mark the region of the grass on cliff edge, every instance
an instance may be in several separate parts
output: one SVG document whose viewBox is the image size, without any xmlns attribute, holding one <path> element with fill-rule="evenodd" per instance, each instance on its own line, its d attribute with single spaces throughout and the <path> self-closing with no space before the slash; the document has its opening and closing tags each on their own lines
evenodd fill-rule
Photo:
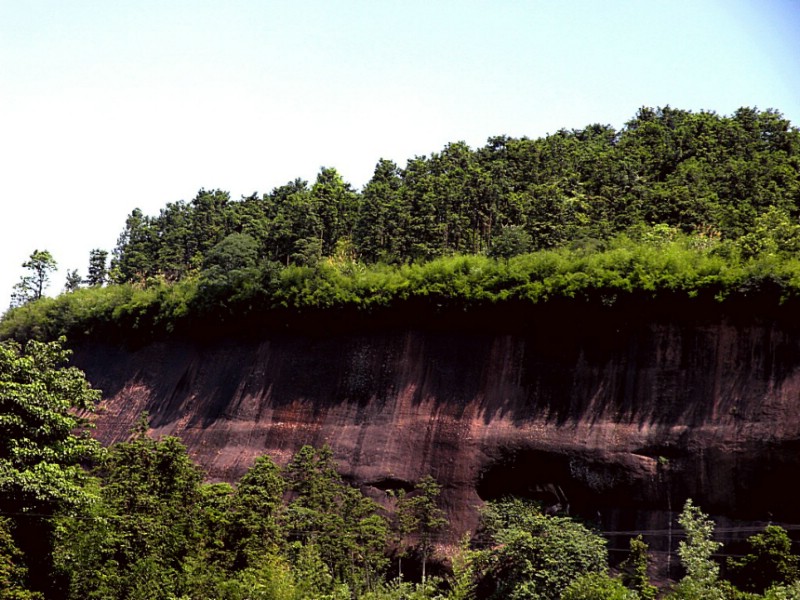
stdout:
<svg viewBox="0 0 800 600">
<path fill-rule="evenodd" d="M 768 289 L 780 301 L 800 297 L 800 261 L 794 252 L 764 252 L 745 258 L 735 242 L 726 243 L 696 235 L 672 235 L 666 238 L 651 237 L 635 241 L 623 235 L 608 242 L 595 242 L 516 256 L 507 260 L 477 255 L 451 256 L 424 263 L 395 266 L 323 259 L 313 266 L 278 267 L 273 263 L 221 273 L 217 270 L 200 271 L 185 280 L 173 284 L 158 278 L 145 283 L 86 288 L 41 300 L 7 311 L 0 322 L 0 339 L 52 339 L 65 334 L 71 339 L 100 334 L 123 338 L 131 334 L 148 339 L 169 334 L 187 323 L 205 319 L 236 324 L 277 311 L 297 311 L 344 308 L 367 312 L 374 309 L 397 307 L 408 301 L 419 300 L 463 306 L 494 304 L 512 301 L 537 304 L 559 299 L 575 299 L 609 305 L 630 294 L 655 298 L 664 293 L 688 297 L 712 297 L 721 302 L 730 297 L 756 296 Z"/>
</svg>

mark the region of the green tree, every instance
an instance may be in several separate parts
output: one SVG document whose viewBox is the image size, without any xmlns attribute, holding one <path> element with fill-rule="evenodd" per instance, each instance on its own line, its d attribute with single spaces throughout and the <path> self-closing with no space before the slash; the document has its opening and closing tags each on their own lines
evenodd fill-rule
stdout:
<svg viewBox="0 0 800 600">
<path fill-rule="evenodd" d="M 299 600 L 312 599 L 327 600 L 326 596 L 303 595 L 302 585 L 298 586 L 295 581 L 291 567 L 286 559 L 273 555 L 264 555 L 258 564 L 238 572 L 233 576 L 220 584 L 211 597 L 221 600 Z M 203 600 L 207 597 L 200 596 Z"/>
<path fill-rule="evenodd" d="M 283 534 L 279 523 L 282 513 L 282 499 L 286 486 L 278 466 L 267 456 L 258 457 L 252 466 L 239 481 L 230 503 L 229 528 L 226 535 L 229 541 L 229 546 L 235 550 L 234 568 L 238 569 L 258 564 L 259 559 L 266 554 L 275 554 L 283 544 Z"/>
<path fill-rule="evenodd" d="M 747 554 L 740 558 L 728 558 L 728 577 L 736 586 L 745 591 L 762 594 L 766 589 L 775 584 L 786 584 L 796 582 L 800 576 L 798 568 L 798 557 L 790 552 L 792 543 L 785 529 L 775 525 L 768 525 L 763 532 L 749 537 L 747 541 L 748 547 Z"/>
<path fill-rule="evenodd" d="M 531 236 L 522 228 L 518 226 L 509 226 L 503 228 L 499 234 L 492 240 L 492 244 L 488 255 L 497 258 L 507 259 L 530 251 L 532 244 Z"/>
<path fill-rule="evenodd" d="M 47 250 L 40 251 L 36 249 L 30 256 L 28 260 L 22 263 L 23 268 L 28 269 L 29 274 L 21 277 L 20 281 L 15 285 L 11 303 L 12 307 L 19 306 L 43 297 L 44 291 L 49 284 L 51 273 L 57 269 L 57 263 Z"/>
<path fill-rule="evenodd" d="M 764 600 L 797 600 L 800 596 L 800 580 L 787 585 L 780 585 L 774 586 L 765 592 L 764 597 L 763 595 Z"/>
<path fill-rule="evenodd" d="M 252 236 L 240 233 L 233 233 L 227 236 L 207 252 L 203 265 L 204 270 L 216 269 L 222 274 L 227 274 L 238 271 L 253 268 L 257 263 L 259 256 L 257 242 Z"/>
<path fill-rule="evenodd" d="M 79 274 L 77 269 L 72 270 L 67 272 L 67 274 L 64 289 L 66 293 L 73 292 L 80 288 L 82 283 L 82 278 Z"/>
<path fill-rule="evenodd" d="M 182 201 L 168 203 L 161 211 L 159 215 L 153 222 L 153 227 L 157 232 L 158 241 L 154 258 L 157 262 L 157 271 L 168 281 L 178 281 L 196 268 L 202 258 L 198 251 L 198 245 L 193 228 L 194 207 Z"/>
<path fill-rule="evenodd" d="M 388 536 L 387 522 L 378 512 L 378 505 L 359 491 L 344 484 L 337 470 L 331 449 L 326 445 L 319 449 L 304 445 L 296 454 L 285 468 L 285 477 L 294 498 L 287 507 L 286 518 L 290 540 L 316 546 L 321 559 L 328 567 L 335 580 L 345 582 L 358 589 L 369 587 L 385 566 L 384 553 Z"/>
<path fill-rule="evenodd" d="M 89 286 L 101 286 L 105 284 L 108 276 L 107 263 L 108 252 L 101 249 L 94 249 L 90 251 L 88 271 L 86 282 Z"/>
<path fill-rule="evenodd" d="M 581 575 L 566 587 L 559 600 L 639 600 L 640 596 L 634 591 L 629 589 L 618 579 L 610 577 L 607 573 L 594 573 Z"/>
<path fill-rule="evenodd" d="M 296 541 L 289 546 L 289 553 L 291 562 L 301 597 L 316 598 L 327 596 L 333 591 L 335 584 L 334 578 L 329 567 L 322 559 L 319 552 L 319 547 L 314 543 L 303 543 Z"/>
<path fill-rule="evenodd" d="M 687 573 L 669 597 L 682 600 L 722 600 L 725 596 L 719 584 L 719 566 L 711 557 L 722 547 L 721 543 L 713 541 L 714 523 L 688 498 L 678 520 L 685 533 L 687 539 L 679 543 L 678 554 Z"/>
<path fill-rule="evenodd" d="M 285 468 L 284 475 L 289 487 L 297 495 L 292 504 L 324 512 L 331 511 L 336 508 L 336 502 L 343 485 L 341 478 L 338 472 L 331 448 L 327 444 L 319 449 L 309 445 L 305 445 L 295 454 Z"/>
<path fill-rule="evenodd" d="M 144 283 L 146 279 L 156 272 L 157 263 L 158 235 L 150 217 L 145 216 L 140 209 L 136 207 L 126 219 L 125 228 L 118 238 L 117 244 L 112 253 L 110 273 L 111 280 L 117 283 Z"/>
<path fill-rule="evenodd" d="M 314 212 L 319 218 L 319 239 L 321 243 L 321 251 L 323 256 L 332 256 L 337 242 L 344 237 L 351 237 L 357 209 L 358 197 L 349 184 L 345 182 L 339 173 L 334 168 L 322 168 L 311 188 L 311 193 L 310 197 Z"/>
<path fill-rule="evenodd" d="M 0 342 L 0 513 L 12 515 L 17 544 L 23 553 L 33 581 L 41 591 L 53 585 L 51 560 L 53 540 L 52 517 L 59 513 L 77 514 L 87 506 L 91 497 L 83 486 L 87 476 L 80 465 L 98 455 L 101 447 L 87 433 L 88 422 L 77 412 L 92 410 L 100 394 L 92 389 L 81 370 L 66 365 L 70 352 L 63 348 L 63 338 L 58 341 L 46 343 L 30 341 L 23 346 L 11 340 Z"/>
<path fill-rule="evenodd" d="M 291 262 L 297 265 L 313 267 L 317 265 L 323 253 L 323 243 L 319 238 L 313 237 L 298 238 L 294 243 L 294 251 L 290 257 Z"/>
<path fill-rule="evenodd" d="M 630 547 L 630 551 L 628 557 L 620 564 L 619 569 L 621 573 L 621 579 L 624 585 L 637 593 L 642 600 L 653 600 L 658 590 L 650 584 L 648 573 L 648 546 L 642 539 L 641 534 L 635 538 L 631 538 L 629 543 Z"/>
<path fill-rule="evenodd" d="M 356 592 L 375 588 L 388 564 L 386 552 L 390 532 L 388 522 L 377 503 L 363 494 L 360 490 L 347 485 L 342 500 L 341 509 L 345 527 L 343 533 L 345 550 L 352 569 L 356 570 L 355 577 L 343 578 Z"/>
<path fill-rule="evenodd" d="M 92 519 L 70 520 L 63 523 L 59 556 L 60 569 L 71 574 L 69 598 L 137 598 L 153 600 L 165 600 L 183 594 L 189 586 L 186 565 L 204 549 L 199 536 L 203 519 L 199 489 L 202 474 L 190 460 L 183 445 L 176 438 L 168 437 L 158 441 L 147 437 L 147 422 L 143 419 L 138 426 L 131 441 L 118 443 L 111 447 L 98 470 L 100 487 L 98 492 L 99 500 L 93 507 Z"/>
<path fill-rule="evenodd" d="M 40 593 L 28 591 L 25 586 L 27 578 L 27 569 L 23 563 L 24 558 L 21 551 L 17 547 L 10 532 L 11 526 L 9 519 L 0 518 L 0 598 L 8 600 L 40 600 L 44 597 Z"/>
<path fill-rule="evenodd" d="M 257 267 L 258 255 L 258 243 L 248 234 L 232 233 L 217 244 L 207 253 L 199 276 L 198 293 L 195 297 L 195 301 L 205 307 L 219 312 L 224 306 L 229 311 L 235 310 L 237 300 L 250 299 L 259 288 L 260 272 Z"/>
<path fill-rule="evenodd" d="M 494 600 L 509 598 L 513 600 L 557 600 L 568 585 L 580 576 L 589 573 L 605 573 L 607 569 L 607 553 L 604 539 L 580 524 L 565 517 L 553 517 L 542 514 L 537 505 L 520 499 L 508 499 L 487 504 L 482 513 L 482 531 L 494 546 L 481 552 L 478 562 L 481 575 L 478 587 L 482 596 Z"/>
<path fill-rule="evenodd" d="M 201 263 L 207 252 L 231 232 L 231 224 L 230 195 L 227 191 L 218 190 L 208 191 L 201 188 L 191 203 L 189 218 L 191 230 L 190 247 L 188 253 L 190 262 L 195 260 L 197 264 Z"/>
<path fill-rule="evenodd" d="M 439 199 L 434 186 L 434 179 L 431 169 L 430 160 L 422 156 L 409 160 L 403 174 L 403 186 L 401 192 L 402 204 L 408 207 L 409 220 L 407 230 L 407 238 L 405 250 L 405 260 L 430 260 L 442 253 L 441 243 L 442 239 L 443 217 Z"/>
<path fill-rule="evenodd" d="M 465 534 L 462 539 L 458 550 L 453 556 L 451 560 L 452 570 L 452 575 L 448 581 L 450 588 L 447 596 L 447 600 L 474 600 L 476 597 L 476 577 L 474 561 L 477 554 L 469 548 L 470 534 Z"/>
<path fill-rule="evenodd" d="M 185 594 L 192 598 L 212 598 L 218 594 L 220 586 L 231 577 L 235 557 L 230 535 L 232 516 L 233 487 L 227 483 L 202 484 L 199 489 L 194 531 L 194 538 L 196 542 L 195 551 L 186 557 L 182 564 L 185 575 Z"/>
<path fill-rule="evenodd" d="M 800 249 L 800 225 L 784 211 L 774 206 L 770 206 L 764 213 L 756 217 L 752 230 L 738 238 L 736 243 L 745 259 L 763 254 L 774 254 L 795 255 Z"/>
<path fill-rule="evenodd" d="M 410 537 L 415 540 L 414 546 L 419 552 L 421 556 L 422 572 L 422 581 L 425 582 L 427 563 L 434 549 L 434 541 L 437 533 L 441 531 L 447 524 L 443 511 L 438 507 L 437 502 L 441 491 L 441 487 L 432 476 L 428 475 L 416 483 L 414 490 L 408 494 L 401 494 L 397 503 L 396 512 L 399 532 L 402 537 Z"/>
<path fill-rule="evenodd" d="M 266 219 L 269 225 L 264 243 L 268 254 L 271 259 L 287 266 L 292 260 L 292 256 L 296 251 L 297 240 L 313 240 L 321 253 L 321 234 L 322 226 L 313 204 L 307 181 L 297 179 L 282 186 L 276 188 L 264 199 Z M 314 257 L 315 262 L 319 257 L 318 252 Z"/>
<path fill-rule="evenodd" d="M 398 262 L 404 258 L 408 223 L 411 216 L 402 200 L 401 190 L 403 183 L 400 170 L 393 161 L 382 159 L 376 165 L 372 179 L 365 186 L 362 194 L 353 235 L 360 257 L 367 262 L 374 262 L 382 260 L 386 262 Z"/>
</svg>

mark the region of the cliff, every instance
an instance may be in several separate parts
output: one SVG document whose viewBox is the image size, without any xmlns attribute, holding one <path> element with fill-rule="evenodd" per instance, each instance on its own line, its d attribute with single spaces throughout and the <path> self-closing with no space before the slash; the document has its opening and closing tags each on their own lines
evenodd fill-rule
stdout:
<svg viewBox="0 0 800 600">
<path fill-rule="evenodd" d="M 599 520 L 605 529 L 665 527 L 667 511 L 679 511 L 685 498 L 693 497 L 705 511 L 731 519 L 800 522 L 800 506 L 785 490 L 800 466 L 800 324 L 795 307 L 769 308 L 752 301 L 727 304 L 661 300 L 600 306 L 576 303 L 528 307 L 499 306 L 470 311 L 442 308 L 396 316 L 324 321 L 320 315 L 244 333 L 161 340 L 135 349 L 96 341 L 78 346 L 73 360 L 105 394 L 95 433 L 104 444 L 125 439 L 141 411 L 149 410 L 154 435 L 178 435 L 212 479 L 235 481 L 262 452 L 283 463 L 302 445 L 330 443 L 346 478 L 379 495 L 387 488 L 407 486 L 428 473 L 443 483 L 443 502 L 456 532 L 474 528 L 480 501 L 514 492 Z"/>
</svg>

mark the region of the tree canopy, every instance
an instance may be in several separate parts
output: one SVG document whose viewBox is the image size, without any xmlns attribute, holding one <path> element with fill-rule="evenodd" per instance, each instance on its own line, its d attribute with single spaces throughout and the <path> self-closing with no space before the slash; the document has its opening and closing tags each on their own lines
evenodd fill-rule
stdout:
<svg viewBox="0 0 800 600">
<path fill-rule="evenodd" d="M 87 434 L 87 421 L 75 412 L 91 410 L 99 397 L 99 392 L 91 388 L 83 373 L 74 367 L 65 366 L 69 353 L 63 346 L 63 340 L 45 343 L 32 340 L 23 346 L 12 340 L 0 342 L 0 515 L 9 515 L 11 528 L 22 558 L 27 564 L 32 581 L 38 586 L 46 586 L 53 576 L 51 561 L 53 538 L 51 518 L 57 514 L 79 514 L 91 502 L 93 495 L 85 486 L 87 475 L 82 465 L 97 456 L 101 446 Z M 21 577 L 25 567 L 18 567 L 11 572 L 12 577 Z M 14 559 L 14 550 L 12 546 L 6 552 L 7 558 Z"/>
<path fill-rule="evenodd" d="M 45 291 L 49 284 L 51 274 L 57 267 L 57 263 L 48 250 L 34 250 L 27 261 L 21 265 L 28 270 L 28 274 L 21 277 L 19 282 L 14 287 L 11 303 L 11 307 L 20 306 L 43 297 Z"/>
<path fill-rule="evenodd" d="M 777 287 L 780 301 L 798 294 L 797 255 L 800 243 L 800 133 L 778 111 L 741 108 L 731 116 L 666 108 L 642 108 L 621 129 L 595 124 L 534 139 L 495 136 L 477 150 L 457 141 L 437 152 L 409 159 L 404 167 L 382 158 L 364 188 L 356 191 L 333 167 L 322 168 L 313 183 L 298 178 L 267 193 L 233 199 L 226 191 L 201 189 L 192 200 L 170 202 L 155 216 L 136 209 L 127 217 L 106 273 L 106 252 L 95 248 L 90 257 L 89 290 L 77 290 L 53 304 L 37 295 L 42 278 L 26 280 L 25 292 L 0 325 L 0 337 L 83 335 L 100 325 L 105 331 L 137 329 L 144 337 L 181 329 L 181 319 L 211 318 L 220 323 L 248 320 L 248 315 L 273 310 L 352 306 L 365 310 L 418 296 L 465 303 L 521 299 L 532 302 L 599 294 L 606 303 L 630 292 L 708 294 L 723 299 L 733 293 Z M 665 261 L 652 254 L 664 250 Z"/>
<path fill-rule="evenodd" d="M 484 531 L 495 545 L 484 553 L 480 585 L 483 589 L 483 597 L 490 599 L 558 600 L 569 585 L 582 575 L 591 573 L 604 574 L 607 569 L 607 553 L 605 540 L 581 524 L 566 517 L 544 515 L 536 504 L 520 499 L 511 498 L 487 504 L 482 520 Z"/>
<path fill-rule="evenodd" d="M 728 118 L 712 112 L 694 112 L 667 107 L 641 109 L 620 131 L 597 123 L 581 129 L 561 130 L 540 139 L 492 137 L 483 148 L 473 149 L 462 142 L 448 144 L 441 152 L 411 158 L 404 169 L 387 160 L 378 161 L 372 178 L 361 191 L 355 191 L 334 168 L 322 168 L 313 184 L 297 179 L 266 194 L 232 200 L 227 192 L 200 190 L 192 201 L 170 203 L 156 216 L 145 216 L 138 208 L 131 212 L 113 254 L 112 277 L 116 283 L 142 281 L 158 275 L 172 281 L 191 275 L 204 260 L 209 250 L 233 232 L 246 234 L 255 241 L 259 257 L 281 264 L 306 265 L 344 251 L 365 262 L 400 263 L 449 255 L 489 253 L 502 258 L 530 250 L 553 248 L 579 240 L 603 240 L 637 225 L 665 224 L 687 234 L 701 229 L 732 240 L 757 228 L 759 219 L 788 217 L 795 221 L 800 213 L 800 134 L 778 111 L 741 108 Z"/>
<path fill-rule="evenodd" d="M 95 455 L 100 445 L 89 436 L 86 430 L 87 421 L 74 410 L 91 410 L 99 397 L 99 391 L 92 389 L 80 369 L 64 366 L 71 352 L 63 348 L 63 340 L 45 343 L 32 340 L 23 345 L 11 340 L 0 342 L 0 507 L 7 511 L 34 511 L 51 513 L 60 508 L 80 505 L 86 498 L 82 485 L 85 474 L 79 464 Z"/>
</svg>

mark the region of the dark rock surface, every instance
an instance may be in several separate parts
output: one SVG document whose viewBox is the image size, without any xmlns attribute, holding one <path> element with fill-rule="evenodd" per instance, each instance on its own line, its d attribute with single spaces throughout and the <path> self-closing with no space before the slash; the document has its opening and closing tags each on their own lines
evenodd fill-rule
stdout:
<svg viewBox="0 0 800 600">
<path fill-rule="evenodd" d="M 77 347 L 74 361 L 104 393 L 102 411 L 96 416 L 96 435 L 104 444 L 124 439 L 142 411 L 149 410 L 154 435 L 178 435 L 212 480 L 236 480 L 260 454 L 267 453 L 283 464 L 302 444 L 330 444 L 345 476 L 376 495 L 391 487 L 409 486 L 428 473 L 444 484 L 443 499 L 456 535 L 476 526 L 476 507 L 484 500 L 516 492 L 598 521 L 605 530 L 667 528 L 669 511 L 678 511 L 689 496 L 707 512 L 728 519 L 800 523 L 800 504 L 791 492 L 800 470 L 800 321 L 790 307 L 769 311 L 744 303 L 732 306 L 661 302 L 599 309 L 580 304 L 431 314 L 426 320 L 338 323 L 327 332 L 319 328 L 272 328 L 214 340 L 163 340 L 133 350 L 96 341 Z"/>
</svg>

